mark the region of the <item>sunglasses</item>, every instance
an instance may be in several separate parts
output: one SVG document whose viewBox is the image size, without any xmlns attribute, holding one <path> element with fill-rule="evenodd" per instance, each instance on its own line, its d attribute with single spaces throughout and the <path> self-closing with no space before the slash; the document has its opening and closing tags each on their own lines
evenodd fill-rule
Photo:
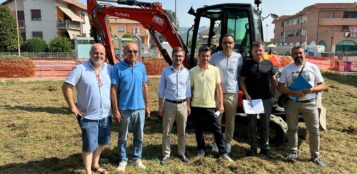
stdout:
<svg viewBox="0 0 357 174">
<path fill-rule="evenodd" d="M 235 42 L 223 42 L 223 44 L 233 44 Z"/>
<path fill-rule="evenodd" d="M 129 53 L 133 54 L 137 54 L 138 52 L 138 50 L 127 50 L 127 53 L 131 54 Z"/>
</svg>

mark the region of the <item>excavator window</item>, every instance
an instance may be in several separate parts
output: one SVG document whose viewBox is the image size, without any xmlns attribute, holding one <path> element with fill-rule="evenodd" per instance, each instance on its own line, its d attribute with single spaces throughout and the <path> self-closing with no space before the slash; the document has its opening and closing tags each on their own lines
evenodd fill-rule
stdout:
<svg viewBox="0 0 357 174">
<path fill-rule="evenodd" d="M 249 28 L 249 13 L 250 12 L 241 10 L 242 11 L 232 11 L 228 14 L 227 25 L 227 33 L 231 34 L 235 39 L 236 44 L 235 42 L 234 50 L 242 54 L 244 57 L 249 56 L 249 52 L 251 44 L 250 37 L 251 39 Z"/>
</svg>

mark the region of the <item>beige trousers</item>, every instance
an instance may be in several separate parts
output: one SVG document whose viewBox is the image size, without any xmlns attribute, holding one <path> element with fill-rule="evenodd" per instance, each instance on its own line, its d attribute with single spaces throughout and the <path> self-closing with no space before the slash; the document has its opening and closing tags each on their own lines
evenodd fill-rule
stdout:
<svg viewBox="0 0 357 174">
<path fill-rule="evenodd" d="M 287 115 L 288 131 L 288 143 L 289 149 L 293 152 L 297 153 L 298 151 L 298 117 L 300 113 L 303 115 L 305 124 L 309 135 L 309 143 L 310 153 L 312 158 L 319 157 L 320 138 L 319 127 L 319 120 L 317 107 L 316 100 L 311 101 L 313 102 L 304 103 L 300 103 L 289 100 L 287 104 L 287 107 L 286 111 Z"/>
<path fill-rule="evenodd" d="M 235 126 L 235 118 L 237 107 L 237 93 L 224 93 L 224 98 L 223 98 L 225 117 L 225 123 L 226 127 L 225 128 L 225 139 L 226 143 L 231 143 L 232 139 L 233 141 L 233 137 Z"/>
<path fill-rule="evenodd" d="M 170 156 L 171 151 L 170 146 L 170 133 L 173 126 L 173 124 L 176 120 L 177 133 L 178 139 L 178 154 L 181 155 L 185 155 L 185 131 L 187 119 L 187 106 L 186 102 L 180 103 L 181 104 L 169 103 L 171 102 L 164 101 L 164 109 L 163 124 L 162 145 L 163 156 Z"/>
</svg>

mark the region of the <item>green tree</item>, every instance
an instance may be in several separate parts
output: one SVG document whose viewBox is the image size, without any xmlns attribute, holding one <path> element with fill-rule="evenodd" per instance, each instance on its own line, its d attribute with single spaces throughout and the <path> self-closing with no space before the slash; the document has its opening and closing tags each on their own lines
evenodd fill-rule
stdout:
<svg viewBox="0 0 357 174">
<path fill-rule="evenodd" d="M 72 48 L 72 44 L 68 38 L 62 37 L 56 37 L 50 41 L 49 46 L 49 51 L 52 52 L 67 52 L 71 51 L 73 47 Z"/>
<path fill-rule="evenodd" d="M 47 44 L 42 38 L 34 37 L 33 38 L 26 40 L 24 44 L 22 46 L 21 51 L 26 52 L 45 52 L 49 49 L 48 48 Z"/>
<path fill-rule="evenodd" d="M 121 37 L 126 38 L 134 38 L 134 36 L 133 35 L 129 33 L 126 33 Z"/>
<path fill-rule="evenodd" d="M 176 21 L 177 19 L 176 23 L 177 22 L 176 26 L 177 30 L 179 27 L 179 23 L 178 19 L 175 18 L 175 12 L 171 10 L 164 10 L 167 15 L 172 23 L 175 23 L 175 19 Z"/>
<path fill-rule="evenodd" d="M 17 36 L 16 21 L 15 17 L 11 15 L 10 9 L 6 6 L 4 5 L 0 5 L 0 52 L 3 51 L 13 51 L 17 50 Z"/>
</svg>

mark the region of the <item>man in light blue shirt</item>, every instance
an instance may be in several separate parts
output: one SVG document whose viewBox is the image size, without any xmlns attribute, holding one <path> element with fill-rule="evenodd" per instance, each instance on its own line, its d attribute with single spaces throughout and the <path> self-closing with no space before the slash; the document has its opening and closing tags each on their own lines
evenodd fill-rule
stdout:
<svg viewBox="0 0 357 174">
<path fill-rule="evenodd" d="M 191 95 L 189 71 L 182 64 L 185 58 L 185 49 L 178 47 L 173 49 L 172 54 L 173 61 L 173 65 L 165 68 L 162 72 L 160 81 L 158 94 L 159 100 L 159 116 L 163 117 L 163 127 L 162 144 L 163 158 L 160 163 L 164 165 L 168 164 L 170 156 L 171 149 L 170 148 L 170 133 L 173 126 L 174 121 L 176 120 L 177 129 L 178 137 L 178 154 L 183 162 L 187 162 L 191 161 L 185 156 L 185 132 L 187 117 L 191 113 L 190 106 L 190 99 Z"/>
<path fill-rule="evenodd" d="M 109 144 L 110 140 L 111 122 L 111 116 L 112 114 L 110 98 L 111 79 L 110 75 L 113 69 L 111 65 L 104 63 L 105 57 L 105 47 L 101 44 L 94 44 L 91 49 L 90 54 L 90 60 L 76 66 L 72 71 L 65 81 L 62 87 L 64 96 L 66 101 L 69 106 L 71 111 L 78 120 L 82 133 L 82 139 L 83 143 L 82 152 L 83 163 L 87 173 L 92 173 L 92 170 L 104 173 L 106 170 L 100 167 L 98 162 L 99 162 L 100 155 L 105 145 Z M 73 87 L 76 87 L 77 95 L 77 105 L 75 102 L 73 94 Z"/>
<path fill-rule="evenodd" d="M 142 170 L 146 168 L 141 160 L 142 155 L 143 131 L 145 119 L 145 115 L 150 118 L 150 109 L 148 103 L 148 99 L 149 95 L 148 91 L 146 70 L 144 64 L 140 62 L 137 62 L 138 50 L 138 45 L 132 42 L 126 45 L 124 49 L 124 61 L 120 62 L 114 66 L 114 70 L 112 82 L 111 96 L 113 108 L 113 116 L 116 121 L 119 122 L 119 132 L 118 145 L 121 156 L 121 160 L 117 169 L 119 171 L 125 171 L 128 159 L 126 152 L 126 143 L 128 135 L 128 131 L 129 125 L 132 125 L 134 138 L 133 141 L 133 160 L 138 168 Z"/>
<path fill-rule="evenodd" d="M 220 73 L 222 90 L 223 90 L 223 96 L 225 112 L 225 133 L 226 149 L 227 153 L 231 153 L 231 143 L 233 139 L 234 130 L 235 124 L 235 119 L 237 104 L 237 98 L 239 87 L 238 89 L 239 74 L 243 61 L 242 55 L 233 51 L 235 43 L 233 36 L 226 34 L 223 38 L 221 43 L 223 50 L 219 52 L 213 54 L 210 63 L 218 68 Z M 215 143 L 213 147 L 213 151 L 219 151 Z"/>
</svg>

